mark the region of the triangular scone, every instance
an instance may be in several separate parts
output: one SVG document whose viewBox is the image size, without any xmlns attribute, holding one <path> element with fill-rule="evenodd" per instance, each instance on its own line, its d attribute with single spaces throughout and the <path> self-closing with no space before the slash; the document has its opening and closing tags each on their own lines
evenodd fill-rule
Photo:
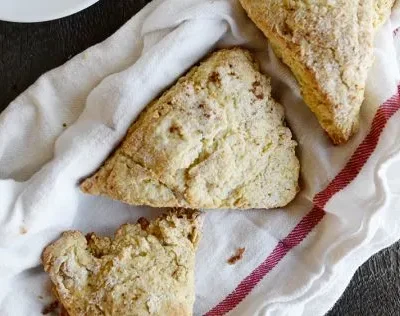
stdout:
<svg viewBox="0 0 400 316">
<path fill-rule="evenodd" d="M 82 190 L 90 194 L 103 195 L 134 205 L 148 205 L 156 207 L 225 208 L 270 208 L 284 206 L 294 198 L 298 190 L 299 162 L 295 155 L 295 142 L 289 129 L 284 123 L 284 108 L 272 99 L 270 81 L 260 72 L 250 53 L 242 49 L 235 48 L 217 52 L 191 71 L 158 99 L 149 105 L 129 130 L 122 144 L 97 172 L 81 184 Z"/>
<path fill-rule="evenodd" d="M 279 0 L 240 0 L 249 16 L 268 38 L 274 50 L 292 70 L 300 85 L 304 100 L 316 115 L 321 125 L 327 132 L 335 144 L 340 144 L 346 142 L 358 126 L 360 107 L 364 98 L 364 92 L 368 71 L 373 63 L 373 50 L 374 26 L 382 23 L 383 18 L 387 17 L 393 1 L 385 0 L 329 0 L 319 1 L 315 0 L 305 1 Z"/>
<path fill-rule="evenodd" d="M 192 315 L 193 306 L 195 298 L 194 278 L 195 254 L 200 234 L 200 225 L 199 212 L 184 210 L 171 212 L 149 223 L 144 219 L 139 220 L 137 224 L 126 224 L 120 227 L 113 238 L 99 237 L 93 233 L 86 236 L 76 230 L 63 233 L 62 237 L 45 249 L 42 258 L 45 271 L 49 273 L 55 295 L 70 316 L 122 315 L 137 316 L 147 315 L 176 316 Z"/>
</svg>

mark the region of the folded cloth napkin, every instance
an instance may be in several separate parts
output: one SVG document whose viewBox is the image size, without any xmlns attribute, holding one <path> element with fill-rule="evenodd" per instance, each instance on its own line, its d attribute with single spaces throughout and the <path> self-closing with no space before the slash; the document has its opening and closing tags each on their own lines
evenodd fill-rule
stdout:
<svg viewBox="0 0 400 316">
<path fill-rule="evenodd" d="M 344 290 L 356 269 L 374 253 L 400 238 L 400 218 L 397 212 L 400 207 L 400 123 L 399 65 L 400 39 L 395 30 L 400 26 L 400 5 L 396 4 L 390 20 L 380 30 L 376 39 L 375 62 L 369 76 L 365 101 L 362 109 L 360 130 L 347 145 L 334 147 L 319 126 L 315 118 L 302 101 L 297 84 L 288 69 L 279 62 L 269 47 L 267 41 L 248 19 L 237 1 L 221 0 L 154 0 L 110 38 L 78 55 L 64 65 L 46 74 L 8 106 L 0 118 L 0 315 L 38 315 L 51 298 L 49 281 L 39 264 L 42 249 L 64 230 L 73 229 L 110 234 L 122 223 L 135 221 L 140 216 L 154 217 L 162 211 L 143 207 L 133 207 L 105 199 L 82 194 L 77 185 L 81 179 L 94 171 L 121 140 L 130 124 L 148 103 L 214 48 L 242 45 L 254 52 L 264 72 L 272 77 L 274 97 L 285 106 L 288 121 L 299 143 L 299 155 L 302 166 L 302 189 L 295 201 L 285 208 L 277 210 L 225 211 L 210 211 L 205 216 L 204 233 L 197 256 L 195 315 L 322 315 L 328 311 Z M 240 247 L 245 248 L 244 257 L 234 265 L 227 264 L 227 259 Z"/>
</svg>

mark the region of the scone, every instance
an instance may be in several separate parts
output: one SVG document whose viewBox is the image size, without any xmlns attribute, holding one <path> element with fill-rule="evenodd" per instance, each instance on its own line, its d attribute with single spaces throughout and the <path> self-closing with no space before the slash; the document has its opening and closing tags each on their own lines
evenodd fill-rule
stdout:
<svg viewBox="0 0 400 316">
<path fill-rule="evenodd" d="M 292 70 L 299 83 L 304 100 L 317 117 L 321 125 L 327 132 L 335 144 L 345 143 L 358 128 L 360 108 L 364 98 L 364 93 L 367 75 L 373 61 L 373 43 L 375 27 L 383 23 L 388 16 L 394 0 L 363 0 L 359 1 L 339 0 L 330 1 L 254 0 L 239 0 L 249 16 L 268 38 L 275 52 Z"/>
<path fill-rule="evenodd" d="M 49 273 L 55 294 L 70 316 L 109 315 L 141 316 L 145 315 L 176 316 L 191 315 L 195 298 L 194 289 L 194 275 L 195 253 L 198 244 L 200 227 L 199 213 L 195 211 L 181 210 L 177 212 L 170 212 L 150 223 L 143 219 L 139 220 L 138 224 L 127 224 L 120 227 L 116 233 L 114 239 L 98 236 L 93 233 L 86 236 L 76 230 L 63 233 L 62 237 L 45 249 L 42 258 L 45 271 Z"/>
<path fill-rule="evenodd" d="M 222 208 L 242 209 L 255 208 L 272 208 L 284 206 L 294 198 L 298 189 L 299 165 L 291 132 L 284 122 L 284 108 L 272 99 L 270 81 L 262 74 L 249 52 L 239 48 L 218 51 L 192 70 L 159 98 L 150 104 L 130 128 L 123 142 L 99 170 L 80 185 L 84 192 L 96 195 L 102 195 L 134 205 L 147 205 L 155 207 L 183 207 L 199 209 Z"/>
</svg>

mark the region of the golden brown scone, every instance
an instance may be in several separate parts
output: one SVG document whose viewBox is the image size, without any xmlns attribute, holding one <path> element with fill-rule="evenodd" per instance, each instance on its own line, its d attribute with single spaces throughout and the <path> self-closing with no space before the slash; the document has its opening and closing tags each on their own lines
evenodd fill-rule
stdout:
<svg viewBox="0 0 400 316">
<path fill-rule="evenodd" d="M 262 74 L 248 51 L 239 48 L 217 51 L 191 71 L 158 99 L 149 105 L 129 130 L 125 139 L 117 150 L 94 175 L 83 182 L 80 187 L 84 192 L 96 195 L 104 195 L 134 205 L 148 205 L 156 207 L 225 208 L 272 208 L 286 205 L 296 196 L 298 186 L 299 166 L 291 131 L 284 125 L 284 108 L 272 99 L 270 81 Z"/>
<path fill-rule="evenodd" d="M 70 316 L 124 315 L 129 316 L 138 315 L 182 316 L 191 315 L 195 298 L 194 289 L 194 275 L 195 253 L 200 236 L 200 226 L 199 211 L 179 210 L 167 214 L 149 223 L 144 219 L 139 220 L 138 224 L 127 224 L 120 227 L 116 233 L 114 239 L 98 236 L 93 233 L 86 236 L 76 230 L 63 233 L 62 237 L 44 250 L 42 258 L 45 271 L 49 273 L 56 296 Z"/>
<path fill-rule="evenodd" d="M 299 83 L 304 100 L 316 115 L 321 125 L 327 132 L 335 144 L 345 143 L 358 127 L 360 108 L 364 98 L 364 92 L 367 75 L 373 61 L 373 42 L 375 27 L 382 23 L 390 11 L 394 0 L 367 0 L 355 1 L 343 0 L 305 1 L 283 0 L 240 0 L 249 16 L 268 38 L 277 55 L 290 67 Z"/>
</svg>

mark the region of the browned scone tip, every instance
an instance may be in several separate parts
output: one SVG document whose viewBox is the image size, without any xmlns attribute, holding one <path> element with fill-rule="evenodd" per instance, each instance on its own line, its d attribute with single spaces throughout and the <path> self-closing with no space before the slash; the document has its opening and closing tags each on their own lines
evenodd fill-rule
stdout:
<svg viewBox="0 0 400 316">
<path fill-rule="evenodd" d="M 139 223 L 122 225 L 116 232 L 113 238 L 96 236 L 93 232 L 85 236 L 79 231 L 69 231 L 62 234 L 61 238 L 51 244 L 44 250 L 42 258 L 45 271 L 49 273 L 56 297 L 70 316 L 103 315 L 192 315 L 194 299 L 194 275 L 195 253 L 200 238 L 201 222 L 198 211 L 190 210 L 171 210 L 154 220 L 145 222 L 142 218 Z"/>
</svg>

